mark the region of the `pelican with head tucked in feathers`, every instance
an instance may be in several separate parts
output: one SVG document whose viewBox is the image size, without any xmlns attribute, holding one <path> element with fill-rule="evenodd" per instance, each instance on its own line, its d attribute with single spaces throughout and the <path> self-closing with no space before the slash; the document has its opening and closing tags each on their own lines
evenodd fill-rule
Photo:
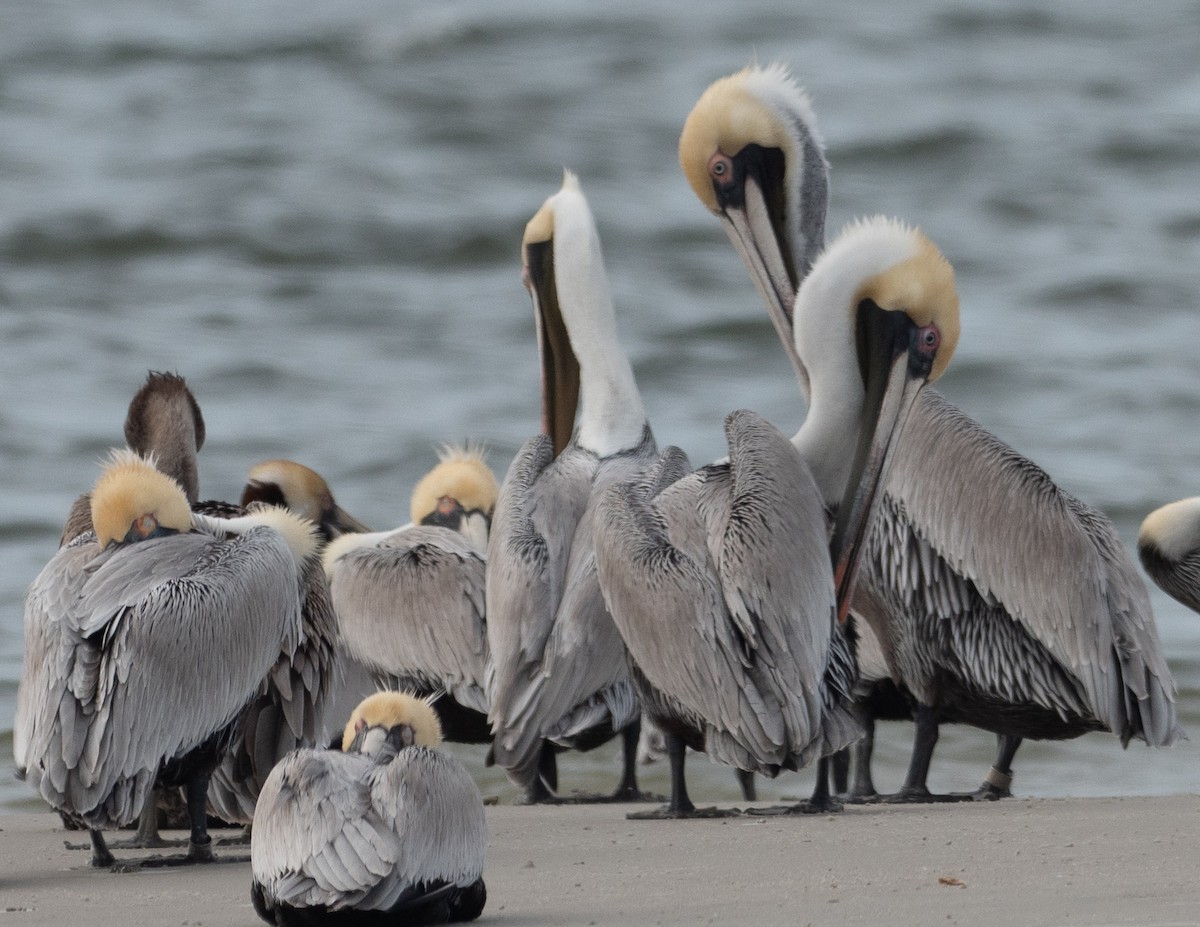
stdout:
<svg viewBox="0 0 1200 927">
<path fill-rule="evenodd" d="M 320 474 L 308 467 L 291 460 L 273 459 L 260 462 L 249 469 L 240 504 L 245 507 L 255 502 L 283 506 L 316 524 L 326 542 L 347 533 L 368 532 L 369 528 L 338 505 L 327 482 Z"/>
<path fill-rule="evenodd" d="M 594 221 L 575 176 L 567 172 L 560 192 L 549 198 L 526 226 L 523 242 L 524 276 L 533 300 L 542 368 L 543 433 L 525 442 L 512 462 L 500 492 L 489 542 L 487 570 L 487 616 L 492 665 L 489 690 L 494 759 L 525 792 L 526 801 L 552 800 L 556 786 L 549 743 L 587 750 L 624 731 L 624 775 L 616 795 L 626 799 L 636 796 L 637 703 L 622 641 L 605 606 L 596 577 L 592 529 L 595 503 L 604 488 L 615 482 L 641 479 L 656 465 L 657 452 L 631 368 L 617 341 L 614 312 Z"/>
<path fill-rule="evenodd" d="M 1021 738 L 1070 738 L 1094 730 L 1110 730 L 1125 744 L 1134 737 L 1160 747 L 1178 738 L 1173 682 L 1161 649 L 1146 590 L 1109 519 L 1054 485 L 1049 477 L 932 390 L 924 390 L 898 443 L 877 521 L 868 538 L 853 612 L 877 635 L 890 673 L 916 700 L 917 739 L 901 800 L 929 800 L 926 776 L 940 721 L 963 721 L 998 733 L 1001 744 L 996 763 L 976 797 L 1007 795 L 1011 761 Z M 699 199 L 723 221 L 762 296 L 795 363 L 791 333 L 791 299 L 825 199 L 804 200 L 812 157 L 801 128 L 812 114 L 807 99 L 781 66 L 748 69 L 712 84 L 689 115 L 680 140 L 680 164 Z M 801 383 L 808 389 L 805 364 L 798 364 Z"/>
<path fill-rule="evenodd" d="M 683 777 L 684 744 L 705 751 L 714 759 L 773 777 L 782 769 L 798 769 L 852 743 L 862 732 L 851 713 L 854 661 L 840 625 L 848 605 L 863 535 L 868 529 L 889 454 L 923 385 L 939 376 L 953 353 L 958 334 L 958 305 L 951 267 L 925 236 L 893 220 L 871 219 L 848 228 L 817 261 L 795 303 L 796 350 L 811 381 L 811 409 L 802 429 L 790 440 L 752 412 L 734 412 L 726 420 L 729 459 L 680 477 L 655 494 L 645 486 L 625 485 L 608 490 L 597 512 L 596 540 L 598 569 L 606 600 L 631 654 L 644 711 L 666 731 L 672 766 L 670 817 L 694 814 Z M 814 797 L 800 811 L 831 807 L 823 763 Z M 829 512 L 837 513 L 833 539 L 829 541 Z"/>
<path fill-rule="evenodd" d="M 249 823 L 258 791 L 274 763 L 291 749 L 320 742 L 324 737 L 327 706 L 340 669 L 335 647 L 337 629 L 326 581 L 315 557 L 306 563 L 303 580 L 303 634 L 297 646 L 282 647 L 276 664 L 268 673 L 210 780 L 210 801 L 213 812 L 221 819 Z M 182 376 L 151 371 L 130 402 L 124 428 L 128 445 L 181 485 L 194 512 L 219 517 L 234 517 L 246 514 L 245 507 L 214 500 L 199 501 L 197 454 L 204 442 L 205 425 L 198 402 Z M 329 530 L 353 530 L 359 523 L 338 509 L 322 477 L 305 467 L 286 461 L 271 461 L 250 471 L 268 479 L 282 501 L 322 519 L 321 532 L 327 536 Z M 171 806 L 165 799 L 148 802 L 139 824 L 137 836 L 128 845 L 146 847 L 169 845 L 157 835 L 157 806 Z M 64 540 L 92 530 L 89 493 L 77 499 L 64 531 Z M 256 484 L 257 496 L 246 493 L 248 503 L 263 499 L 265 481 Z"/>
<path fill-rule="evenodd" d="M 381 686 L 431 697 L 447 741 L 485 743 L 492 739 L 487 719 L 486 668 L 489 661 L 484 614 L 486 549 L 489 527 L 498 494 L 498 483 L 479 449 L 446 447 L 441 460 L 414 488 L 411 503 L 412 523 L 392 531 L 344 535 L 329 544 L 322 557 L 340 627 L 341 641 L 349 656 L 363 665 Z"/>
<path fill-rule="evenodd" d="M 413 925 L 468 921 L 480 916 L 487 898 L 483 875 L 487 838 L 484 807 L 478 790 L 463 764 L 436 749 L 442 738 L 436 715 L 428 703 L 406 694 L 382 691 L 367 698 L 353 711 L 342 740 L 343 751 L 302 749 L 291 754 L 274 769 L 262 791 L 251 844 L 253 907 L 264 920 L 275 925 L 368 924 Z"/>
<path fill-rule="evenodd" d="M 294 648 L 302 634 L 299 585 L 302 570 L 317 549 L 313 526 L 281 509 L 270 509 L 232 521 L 192 513 L 184 489 L 134 452 L 117 450 L 91 493 L 91 518 L 94 528 L 62 547 L 33 583 L 25 604 L 24 710 L 20 719 L 27 780 L 52 805 L 91 829 L 93 865 L 113 863 L 100 829 L 124 825 L 136 816 L 155 784 L 186 786 L 191 829 L 188 859 L 212 859 L 205 809 L 209 775 L 239 728 L 242 714 L 283 648 Z"/>
<path fill-rule="evenodd" d="M 1147 573 L 1163 591 L 1192 610 L 1200 612 L 1200 497 L 1192 497 L 1165 505 L 1151 513 L 1144 520 L 1140 529 L 1137 544 L 1140 560 Z"/>
</svg>

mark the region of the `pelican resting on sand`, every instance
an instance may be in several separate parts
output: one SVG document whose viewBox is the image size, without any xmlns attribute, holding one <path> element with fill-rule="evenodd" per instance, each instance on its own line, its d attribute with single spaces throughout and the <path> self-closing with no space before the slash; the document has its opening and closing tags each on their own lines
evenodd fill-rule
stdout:
<svg viewBox="0 0 1200 927">
<path fill-rule="evenodd" d="M 344 751 L 301 749 L 289 755 L 271 773 L 261 795 L 251 845 L 253 907 L 264 920 L 278 926 L 334 924 L 422 925 L 473 920 L 481 914 L 487 898 L 483 876 L 487 836 L 482 796 L 462 763 L 436 749 L 441 740 L 436 714 L 428 703 L 406 694 L 380 691 L 364 700 L 352 714 L 342 741 Z"/>
<path fill-rule="evenodd" d="M 1143 520 L 1137 543 L 1140 560 L 1147 573 L 1162 590 L 1192 610 L 1200 612 L 1200 497 L 1192 497 L 1168 504 L 1154 511 Z"/>
<path fill-rule="evenodd" d="M 1146 589 L 1109 519 L 1056 486 L 1048 475 L 930 389 L 922 392 L 907 429 L 899 436 L 878 517 L 868 537 L 853 607 L 857 625 L 875 633 L 892 678 L 915 698 L 917 729 L 912 761 L 898 800 L 932 800 L 925 781 L 940 721 L 965 722 L 997 733 L 1000 745 L 996 761 L 980 791 L 963 797 L 993 798 L 1009 794 L 1012 759 L 1022 738 L 1062 739 L 1101 729 L 1154 746 L 1170 745 L 1182 733 L 1176 722 L 1173 681 L 1161 649 Z M 793 325 L 789 288 L 800 286 L 799 272 L 825 201 L 804 201 L 811 153 L 798 130 L 812 116 L 808 102 L 783 67 L 749 68 L 708 87 L 689 116 L 680 139 L 680 163 L 695 193 L 723 222 L 761 294 L 807 391 L 808 373 L 786 331 Z"/>
<path fill-rule="evenodd" d="M 811 409 L 802 429 L 790 440 L 751 411 L 733 412 L 725 420 L 729 459 L 678 478 L 656 493 L 631 483 L 611 488 L 602 498 L 595 525 L 600 583 L 633 662 L 644 712 L 667 732 L 672 769 L 672 795 L 667 817 L 693 814 L 683 775 L 684 744 L 722 762 L 773 777 L 782 769 L 798 769 L 851 743 L 862 733 L 851 712 L 854 661 L 839 624 L 849 604 L 862 535 L 868 528 L 888 456 L 923 385 L 942 374 L 958 338 L 958 303 L 950 265 L 923 235 L 897 222 L 878 218 L 850 226 L 815 263 L 796 297 L 796 349 L 811 379 Z M 831 807 L 823 768 L 813 800 L 798 811 Z M 830 542 L 828 513 L 838 516 Z"/>
<path fill-rule="evenodd" d="M 633 375 L 617 339 L 614 312 L 595 224 L 576 177 L 567 171 L 561 190 L 547 200 L 526 226 L 523 242 L 524 278 L 532 296 L 542 368 L 542 433 L 526 442 L 515 455 L 501 489 L 489 542 L 486 591 L 488 634 L 493 666 L 489 684 L 494 759 L 523 790 L 526 802 L 556 800 L 553 754 L 545 742 L 587 750 L 623 733 L 624 774 L 614 798 L 635 799 L 638 707 L 621 638 L 606 608 L 596 576 L 592 531 L 595 502 L 609 484 L 640 479 L 657 464 L 657 452 Z"/>
<path fill-rule="evenodd" d="M 299 578 L 317 543 L 311 524 L 281 509 L 269 509 L 231 521 L 192 513 L 182 487 L 132 451 L 115 451 L 91 494 L 91 520 L 95 528 L 60 549 L 30 587 L 25 610 L 24 710 L 20 719 L 27 779 L 49 804 L 83 823 L 91 831 L 93 866 L 114 863 L 99 831 L 131 822 L 155 785 L 186 785 L 191 829 L 188 860 L 213 860 L 205 809 L 209 775 L 238 729 L 242 714 L 283 647 L 296 646 L 301 637 Z"/>
<path fill-rule="evenodd" d="M 342 536 L 329 544 L 322 557 L 345 650 L 372 674 L 379 685 L 431 697 L 446 740 L 486 744 L 492 737 L 487 719 L 486 668 L 489 661 L 484 614 L 486 549 L 489 525 L 498 494 L 498 483 L 479 450 L 447 446 L 438 465 L 419 482 L 412 495 L 411 524 L 390 531 Z"/>
</svg>

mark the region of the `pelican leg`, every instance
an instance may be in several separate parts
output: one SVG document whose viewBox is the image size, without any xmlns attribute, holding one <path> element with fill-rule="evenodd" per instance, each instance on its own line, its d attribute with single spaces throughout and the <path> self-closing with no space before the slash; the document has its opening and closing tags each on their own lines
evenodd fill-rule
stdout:
<svg viewBox="0 0 1200 927">
<path fill-rule="evenodd" d="M 852 765 L 852 758 L 850 748 L 845 748 L 833 754 L 831 758 L 831 772 L 833 791 L 838 794 L 846 794 L 849 790 L 849 776 Z"/>
<path fill-rule="evenodd" d="M 933 752 L 939 737 L 939 720 L 936 710 L 928 705 L 918 704 L 915 713 L 916 731 L 913 750 L 905 782 L 899 791 L 891 795 L 881 797 L 880 801 L 887 803 L 921 803 L 950 802 L 971 800 L 973 793 L 949 794 L 935 794 L 930 792 L 926 783 Z"/>
<path fill-rule="evenodd" d="M 114 865 L 115 860 L 104 839 L 101 830 L 89 829 L 92 853 L 90 864 L 93 868 L 109 868 Z"/>
<path fill-rule="evenodd" d="M 764 808 L 747 808 L 744 814 L 756 816 L 768 816 L 802 814 L 835 813 L 843 810 L 843 803 L 832 795 L 830 788 L 830 774 L 831 760 L 827 755 L 818 761 L 816 783 L 812 794 L 809 799 L 790 806 L 771 806 Z"/>
<path fill-rule="evenodd" d="M 658 801 L 662 797 L 650 795 L 641 791 L 638 787 L 636 771 L 638 747 L 641 730 L 641 720 L 639 716 L 622 730 L 622 777 L 616 790 L 611 797 L 612 801 L 621 802 Z"/>
<path fill-rule="evenodd" d="M 212 840 L 207 831 L 207 798 L 209 775 L 194 775 L 188 779 L 186 787 L 188 812 L 191 825 L 191 830 L 187 856 L 189 860 L 196 862 L 211 862 L 215 859 L 212 848 Z"/>
<path fill-rule="evenodd" d="M 749 771 L 738 769 L 736 773 L 742 795 L 744 801 L 757 801 L 754 773 Z"/>
<path fill-rule="evenodd" d="M 683 738 L 674 733 L 665 731 L 665 741 L 671 772 L 671 796 L 666 807 L 654 810 L 641 812 L 632 812 L 626 815 L 627 819 L 644 820 L 665 820 L 687 818 L 712 818 L 737 816 L 741 812 L 731 809 L 720 809 L 713 807 L 697 809 L 688 795 L 684 772 L 687 748 Z"/>
<path fill-rule="evenodd" d="M 1010 788 L 1013 776 L 1012 762 L 1021 743 L 1021 737 L 999 734 L 997 738 L 997 754 L 996 759 L 980 787 L 971 796 L 978 801 L 993 801 L 1012 796 Z"/>
<path fill-rule="evenodd" d="M 228 863 L 249 862 L 249 855 L 223 855 L 219 858 L 213 853 L 212 840 L 207 829 L 207 795 L 210 775 L 206 772 L 190 777 L 186 783 L 186 797 L 190 826 L 190 834 L 187 854 L 182 856 L 156 856 L 122 865 L 123 869 L 171 867 L 200 863 Z"/>
<path fill-rule="evenodd" d="M 846 801 L 852 803 L 865 803 L 877 800 L 878 793 L 874 785 L 871 770 L 875 731 L 875 718 L 868 715 L 862 718 L 864 733 L 863 737 L 846 751 L 851 761 L 853 772 L 853 781 L 844 795 Z"/>
<path fill-rule="evenodd" d="M 537 775 L 531 784 L 527 786 L 519 804 L 525 805 L 559 803 L 560 799 L 556 794 L 558 783 L 555 747 L 550 741 L 543 741 L 539 758 Z"/>
<path fill-rule="evenodd" d="M 807 801 L 799 804 L 794 811 L 798 813 L 821 813 L 841 811 L 843 807 L 842 803 L 832 795 L 830 788 L 830 775 L 831 759 L 827 756 L 818 760 L 817 779 L 813 793 Z"/>
</svg>

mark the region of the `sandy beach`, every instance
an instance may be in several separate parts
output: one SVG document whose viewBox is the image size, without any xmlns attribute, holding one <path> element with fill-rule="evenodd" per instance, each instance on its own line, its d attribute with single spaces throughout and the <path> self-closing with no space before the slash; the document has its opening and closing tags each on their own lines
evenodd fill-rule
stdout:
<svg viewBox="0 0 1200 927">
<path fill-rule="evenodd" d="M 960 806 L 852 807 L 837 815 L 653 822 L 626 820 L 630 806 L 489 807 L 490 846 L 486 877 L 490 898 L 479 925 L 684 925 L 707 924 L 812 925 L 1060 925 L 1172 927 L 1200 924 L 1200 795 L 1168 797 L 1014 800 L 996 804 Z M 0 815 L 0 927 L 86 923 L 102 927 L 254 925 L 259 922 L 249 903 L 248 862 L 121 874 L 87 869 L 87 851 L 64 848 L 82 835 L 63 832 L 54 814 Z"/>
</svg>

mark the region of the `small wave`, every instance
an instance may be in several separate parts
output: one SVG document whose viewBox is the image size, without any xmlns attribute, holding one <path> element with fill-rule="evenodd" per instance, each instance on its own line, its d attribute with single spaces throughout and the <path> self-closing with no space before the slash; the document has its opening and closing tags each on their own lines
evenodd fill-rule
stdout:
<svg viewBox="0 0 1200 927">
<path fill-rule="evenodd" d="M 1047 308 L 1076 308 L 1085 307 L 1095 309 L 1107 306 L 1125 309 L 1135 307 L 1174 306 L 1188 304 L 1191 297 L 1184 288 L 1159 281 L 1140 280 L 1127 276 L 1111 274 L 1083 276 L 1060 284 L 1044 287 L 1036 291 L 1033 296 L 1034 302 Z"/>
<path fill-rule="evenodd" d="M 987 143 L 984 134 L 967 125 L 950 125 L 877 140 L 869 140 L 832 147 L 829 154 L 830 160 L 839 168 L 884 165 L 894 168 L 897 162 L 914 161 L 926 167 L 940 161 L 960 162 L 975 149 Z"/>
<path fill-rule="evenodd" d="M 1193 166 L 1200 157 L 1200 147 L 1195 138 L 1186 138 L 1182 135 L 1165 134 L 1152 137 L 1130 134 L 1122 134 L 1107 141 L 1097 147 L 1094 152 L 1096 159 L 1118 167 L 1154 168 L 1159 169 L 1172 166 Z"/>
</svg>

